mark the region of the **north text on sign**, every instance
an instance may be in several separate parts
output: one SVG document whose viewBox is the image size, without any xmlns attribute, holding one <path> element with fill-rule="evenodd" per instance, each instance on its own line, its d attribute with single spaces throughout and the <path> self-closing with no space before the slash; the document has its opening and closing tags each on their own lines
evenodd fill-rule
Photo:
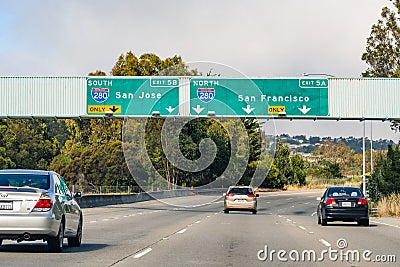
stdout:
<svg viewBox="0 0 400 267">
<path fill-rule="evenodd" d="M 219 86 L 219 81 L 211 80 L 193 80 L 193 85 L 196 86 Z"/>
</svg>

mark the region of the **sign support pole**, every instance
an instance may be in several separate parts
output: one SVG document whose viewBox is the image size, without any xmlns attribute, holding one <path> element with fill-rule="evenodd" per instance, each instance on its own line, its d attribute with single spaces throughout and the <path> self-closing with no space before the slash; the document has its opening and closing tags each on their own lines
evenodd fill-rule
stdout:
<svg viewBox="0 0 400 267">
<path fill-rule="evenodd" d="M 363 124 L 363 176 L 363 194 L 366 195 L 366 161 L 365 144 L 366 128 L 366 124 L 364 119 Z"/>
</svg>

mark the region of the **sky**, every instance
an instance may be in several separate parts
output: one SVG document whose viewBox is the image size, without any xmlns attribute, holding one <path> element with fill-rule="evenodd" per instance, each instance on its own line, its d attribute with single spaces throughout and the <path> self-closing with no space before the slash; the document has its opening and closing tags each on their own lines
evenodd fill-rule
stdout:
<svg viewBox="0 0 400 267">
<path fill-rule="evenodd" d="M 248 1 L 228 0 L 174 0 L 162 1 L 148 0 L 144 1 L 134 0 L 0 0 L 0 76 L 86 76 L 90 71 L 103 70 L 108 74 L 120 55 L 130 51 L 139 56 L 144 53 L 154 53 L 163 58 L 179 55 L 188 63 L 205 61 L 228 66 L 249 77 L 297 77 L 305 73 L 329 74 L 338 77 L 358 77 L 368 66 L 361 60 L 372 25 L 378 21 L 382 7 L 392 5 L 389 0 L 257 0 Z M 362 123 L 355 121 L 347 122 L 325 121 L 279 121 L 275 125 L 277 131 L 295 135 L 299 134 L 329 136 L 363 136 Z M 373 122 L 373 132 L 374 136 L 398 141 L 400 135 L 390 130 L 390 123 Z"/>
</svg>

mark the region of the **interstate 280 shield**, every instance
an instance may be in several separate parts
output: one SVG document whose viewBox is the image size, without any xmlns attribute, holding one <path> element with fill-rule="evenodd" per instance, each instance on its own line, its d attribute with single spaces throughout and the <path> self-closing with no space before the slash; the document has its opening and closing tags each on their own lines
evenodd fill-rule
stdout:
<svg viewBox="0 0 400 267">
<path fill-rule="evenodd" d="M 109 89 L 107 88 L 92 88 L 91 91 L 91 95 L 94 100 L 99 103 L 103 103 L 104 102 L 108 99 L 109 95 Z"/>
<path fill-rule="evenodd" d="M 200 100 L 205 103 L 208 103 L 214 99 L 215 95 L 215 89 L 213 88 L 198 88 L 197 91 L 197 95 Z"/>
</svg>

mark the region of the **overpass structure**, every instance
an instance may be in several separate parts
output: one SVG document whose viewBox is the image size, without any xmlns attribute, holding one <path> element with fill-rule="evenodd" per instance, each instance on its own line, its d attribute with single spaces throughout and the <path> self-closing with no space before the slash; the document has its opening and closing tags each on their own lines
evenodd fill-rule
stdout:
<svg viewBox="0 0 400 267">
<path fill-rule="evenodd" d="M 131 77 L 92 76 L 88 77 L 0 77 L 0 118 L 88 118 L 110 116 L 146 117 L 151 116 L 180 116 L 253 117 L 264 119 L 272 118 L 285 119 L 324 119 L 347 120 L 385 120 L 400 119 L 400 79 L 386 78 L 328 78 L 314 77 L 274 78 L 254 78 L 178 77 L 155 76 L 151 77 Z"/>
</svg>

